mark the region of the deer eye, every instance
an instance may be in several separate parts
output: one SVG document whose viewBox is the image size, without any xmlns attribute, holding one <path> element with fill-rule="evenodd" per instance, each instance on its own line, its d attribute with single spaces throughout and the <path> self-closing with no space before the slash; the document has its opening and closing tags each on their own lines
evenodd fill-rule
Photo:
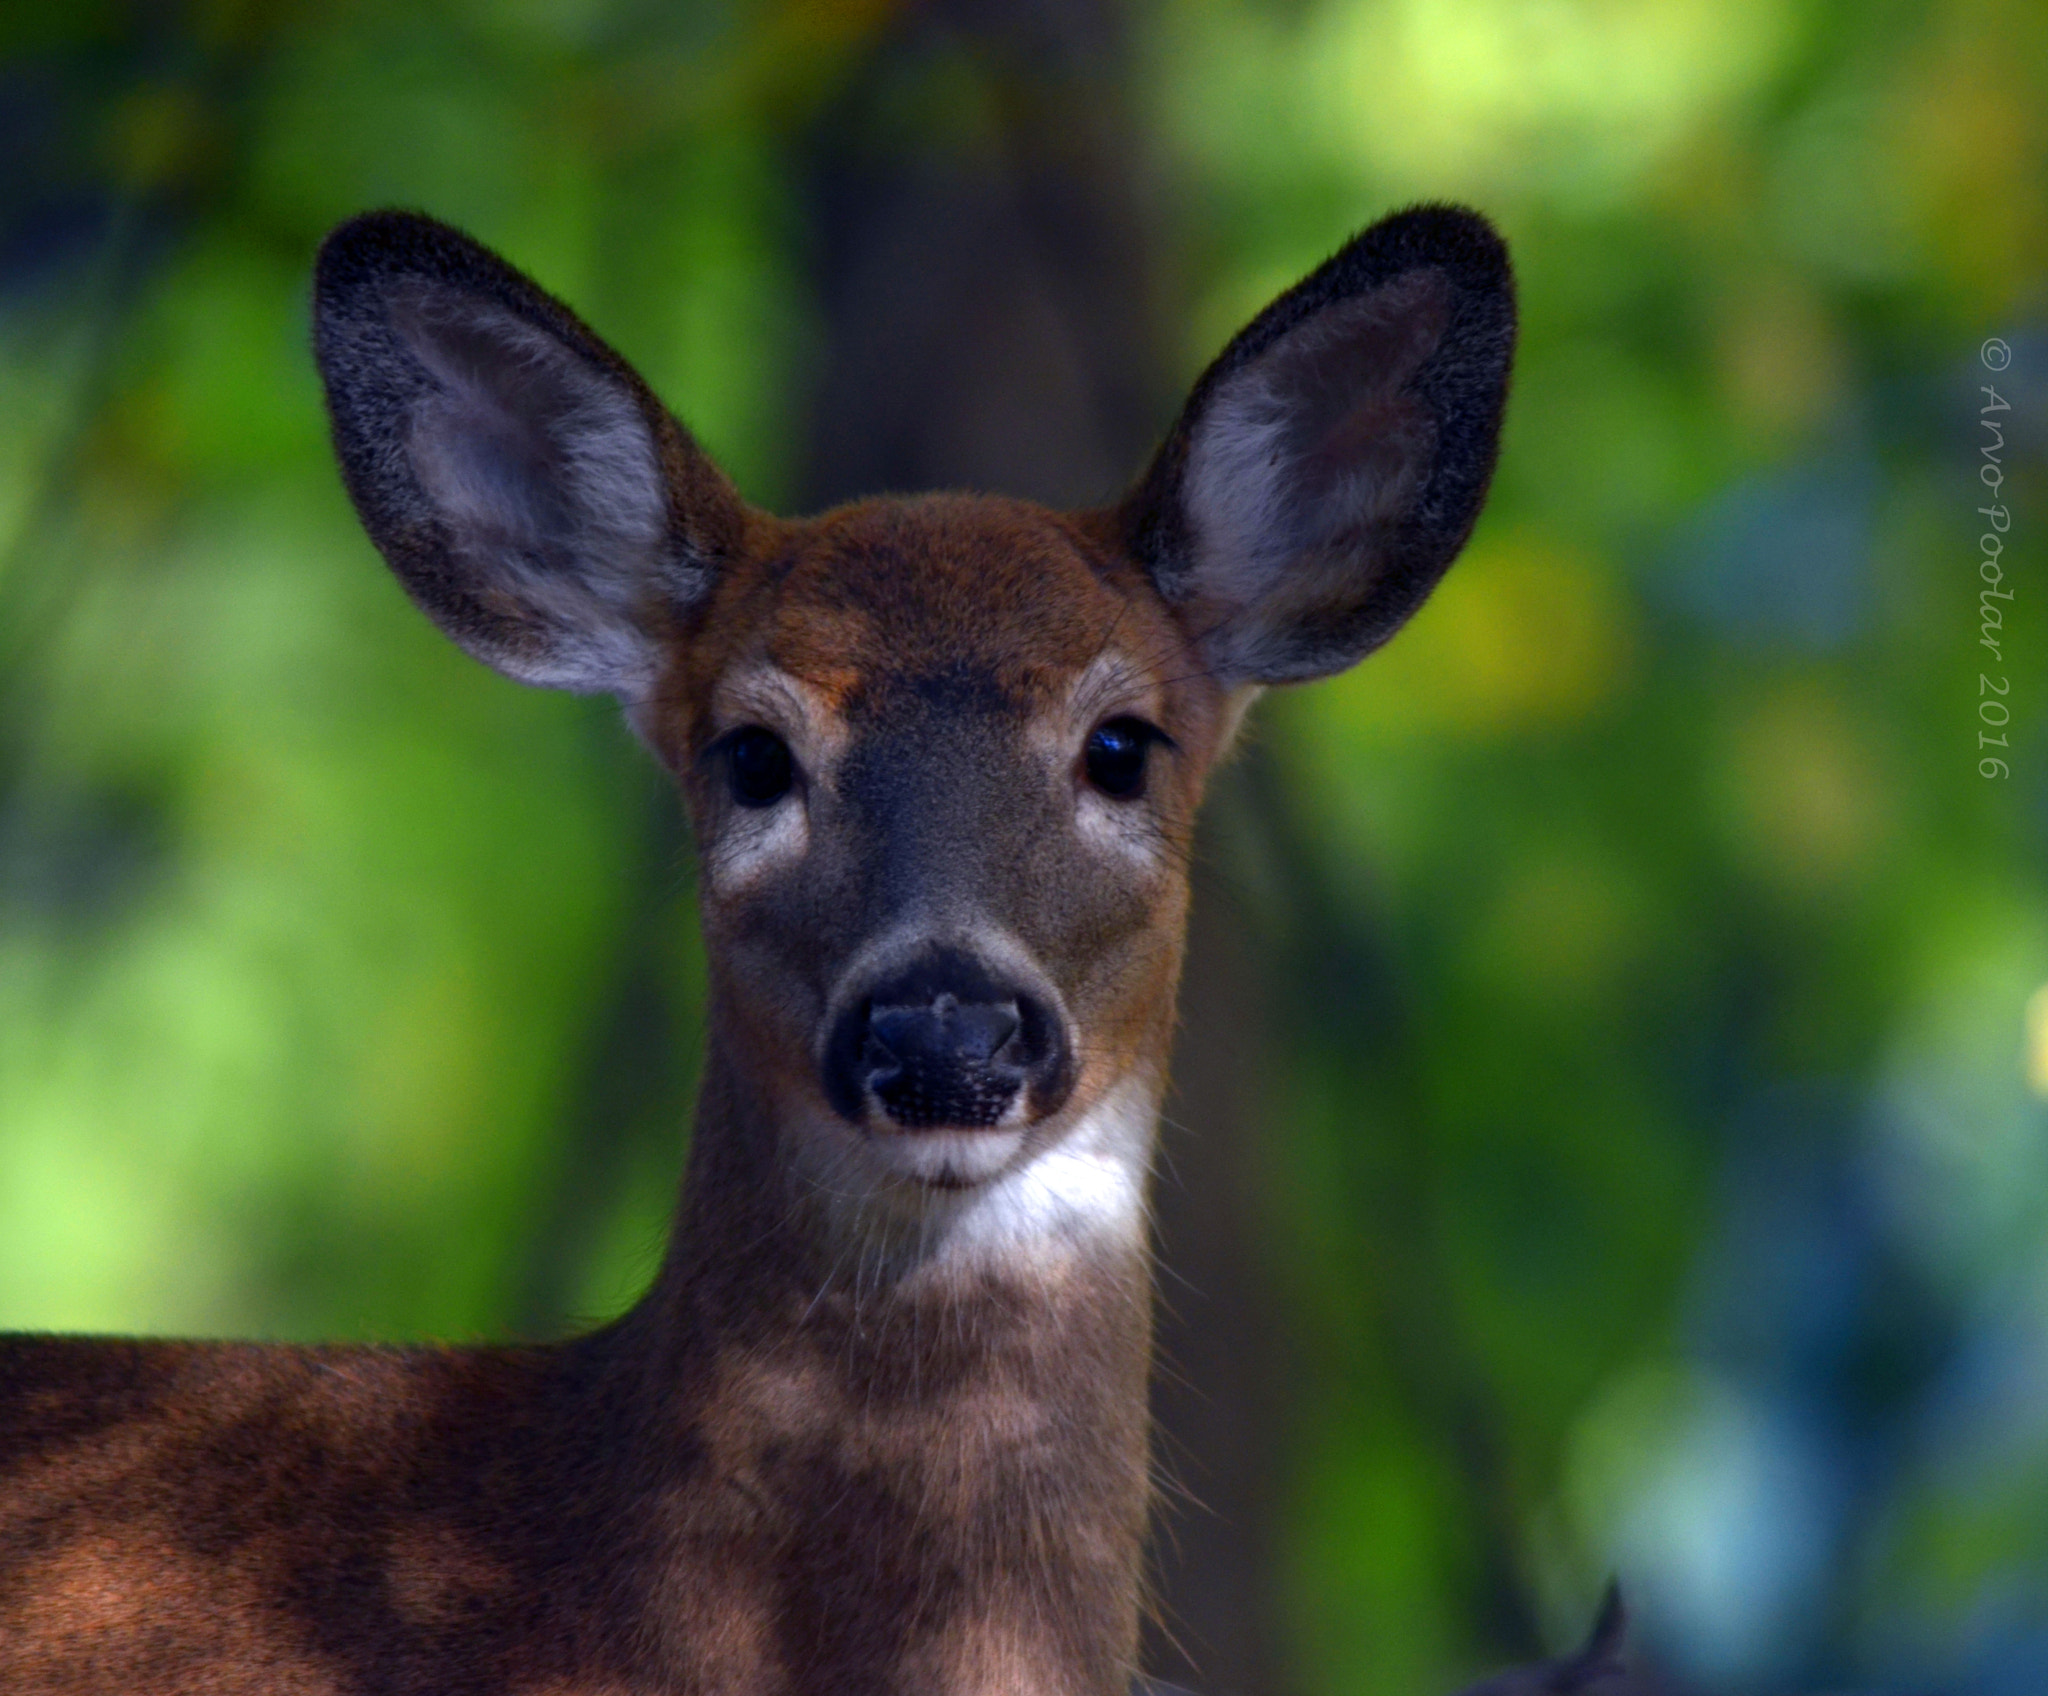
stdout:
<svg viewBox="0 0 2048 1696">
<path fill-rule="evenodd" d="M 1164 733 L 1140 718 L 1123 716 L 1108 720 L 1091 732 L 1084 750 L 1083 763 L 1088 782 L 1104 795 L 1120 800 L 1133 799 L 1143 792 L 1148 752 L 1153 743 L 1165 740 Z"/>
<path fill-rule="evenodd" d="M 751 809 L 770 806 L 790 791 L 795 775 L 793 757 L 787 743 L 772 732 L 756 725 L 737 729 L 725 742 L 725 757 L 731 792 L 736 802 Z"/>
</svg>

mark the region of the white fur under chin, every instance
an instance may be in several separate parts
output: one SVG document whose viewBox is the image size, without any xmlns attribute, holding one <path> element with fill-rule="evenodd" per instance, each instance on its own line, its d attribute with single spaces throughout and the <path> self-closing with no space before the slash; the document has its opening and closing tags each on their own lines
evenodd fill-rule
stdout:
<svg viewBox="0 0 2048 1696">
<path fill-rule="evenodd" d="M 841 1127 L 831 1134 L 839 1146 L 828 1158 L 833 1178 L 816 1186 L 828 1199 L 838 1233 L 908 1270 L 1052 1272 L 1076 1258 L 1108 1248 L 1139 1249 L 1144 1242 L 1146 1181 L 1159 1111 L 1159 1088 L 1133 1077 L 1125 1080 L 1059 1130 L 1050 1144 L 1033 1155 L 1023 1151 L 1031 1136 L 1020 1129 L 949 1133 L 894 1133 L 889 1142 Z M 928 1163 L 953 1170 L 931 1174 L 960 1187 L 920 1181 L 916 1168 Z M 999 1167 L 976 1183 L 971 1168 Z M 896 1145 L 892 1137 L 930 1139 Z"/>
<path fill-rule="evenodd" d="M 944 1226 L 941 1258 L 997 1265 L 1109 1243 L 1140 1242 L 1143 1234 L 1145 1186 L 1158 1114 L 1158 1101 L 1128 1081 L 1079 1118 L 1054 1146 L 973 1190 L 960 1193 Z"/>
</svg>

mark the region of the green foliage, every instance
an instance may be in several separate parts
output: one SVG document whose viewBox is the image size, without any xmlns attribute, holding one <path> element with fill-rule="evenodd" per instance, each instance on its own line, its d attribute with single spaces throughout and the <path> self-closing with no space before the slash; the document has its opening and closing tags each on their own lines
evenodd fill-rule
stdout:
<svg viewBox="0 0 2048 1696">
<path fill-rule="evenodd" d="M 1153 88 L 1212 298 L 1187 357 L 1369 208 L 1434 195 L 1486 205 L 1508 229 L 1524 285 L 1525 337 L 1498 490 L 1465 561 L 1395 646 L 1348 678 L 1264 709 L 1294 839 L 1283 891 L 1296 1018 L 1322 1060 L 1287 1055 L 1271 1133 L 1284 1271 L 1310 1380 L 1294 1467 L 1302 1682 L 1315 1691 L 1444 1689 L 1472 1651 L 1443 1598 L 1485 1617 L 1493 1574 L 1446 1525 L 1501 1514 L 1521 1581 L 1565 1639 L 1618 1565 L 1664 1646 L 1699 1677 L 1734 1686 L 1920 1673 L 2020 1678 L 2008 1634 L 2048 1587 L 2038 1388 L 2048 1217 L 2048 1112 L 2027 1087 L 2023 1008 L 2048 976 L 2040 700 L 2048 672 L 2038 574 L 2021 579 L 2000 664 L 1978 645 L 1979 339 L 2026 327 L 2048 256 L 2042 19 L 2022 7 L 1528 6 L 1505 0 L 1327 0 L 1299 8 L 1173 0 L 1162 9 Z M 2043 364 L 2010 376 L 2005 495 L 2039 514 Z M 1977 773 L 1978 673 L 2011 680 L 2011 779 Z"/>
</svg>

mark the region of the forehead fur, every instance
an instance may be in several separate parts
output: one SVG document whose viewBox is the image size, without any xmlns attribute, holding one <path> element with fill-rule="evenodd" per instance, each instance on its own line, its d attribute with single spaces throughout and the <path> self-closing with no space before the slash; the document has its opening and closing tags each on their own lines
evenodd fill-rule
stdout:
<svg viewBox="0 0 2048 1696">
<path fill-rule="evenodd" d="M 836 710 L 854 718 L 887 711 L 903 695 L 964 688 L 1025 710 L 1061 697 L 1081 671 L 1112 645 L 1153 676 L 1180 679 L 1195 668 L 1178 625 L 1136 569 L 1082 517 L 1059 514 L 1019 501 L 968 494 L 865 501 L 807 521 L 780 524 L 763 539 L 763 570 L 732 573 L 713 597 L 685 668 L 696 680 L 714 677 L 750 660 L 766 660 L 822 692 Z"/>
</svg>

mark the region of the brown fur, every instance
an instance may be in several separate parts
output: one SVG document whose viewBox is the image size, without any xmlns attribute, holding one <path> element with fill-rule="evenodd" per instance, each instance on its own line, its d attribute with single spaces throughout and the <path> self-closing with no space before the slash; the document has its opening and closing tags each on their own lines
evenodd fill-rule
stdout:
<svg viewBox="0 0 2048 1696">
<path fill-rule="evenodd" d="M 0 1688 L 57 1693 L 166 1689 L 352 1692 L 1115 1690 L 1132 1672 L 1136 1562 L 1145 1504 L 1142 1416 L 1146 1329 L 1140 1265 L 1077 1266 L 1065 1279 L 863 1291 L 814 1283 L 805 1247 L 771 1206 L 724 1208 L 698 1186 L 685 1210 L 694 1228 L 647 1302 L 615 1327 L 566 1345 L 530 1350 L 353 1350 L 17 1339 L 0 1356 Z M 706 1114 L 735 1086 L 714 1073 Z"/>
<path fill-rule="evenodd" d="M 1513 315 L 1499 243 L 1471 215 L 1426 209 L 1378 225 L 1260 318 L 1216 365 L 1140 491 L 1116 510 L 1072 516 L 982 495 L 868 501 L 802 522 L 751 512 L 618 357 L 531 283 L 454 231 L 400 214 L 359 219 L 330 238 L 315 295 L 337 450 L 367 527 L 417 602 L 469 651 L 527 682 L 612 690 L 681 786 L 701 848 L 711 991 L 707 1060 L 675 1237 L 653 1290 L 615 1325 L 550 1348 L 340 1349 L 20 1338 L 0 1341 L 0 1690 L 54 1696 L 167 1689 L 363 1696 L 1113 1696 L 1134 1678 L 1147 1481 L 1148 1282 L 1141 1201 L 1182 949 L 1195 809 L 1252 683 L 1347 664 L 1410 610 L 1468 530 L 1491 465 Z M 1065 1046 L 1004 1126 L 900 1123 L 821 1084 L 827 1032 L 914 949 L 943 947 L 991 960 L 1010 994 L 1042 1001 Z M 1133 716 L 1158 729 L 1141 791 L 1115 798 L 1087 775 L 1090 733 Z M 796 784 L 773 803 L 744 803 L 719 750 L 750 726 L 791 748 Z M 1274 515 L 1259 558 L 1219 559 L 1199 511 Z M 1211 393 L 1225 415 L 1286 425 L 1260 452 L 1203 448 Z M 889 1164 L 954 1139 L 974 1151 L 1013 1146 L 991 1177 Z M 1211 461 L 1248 467 L 1249 486 L 1183 487 Z"/>
</svg>

